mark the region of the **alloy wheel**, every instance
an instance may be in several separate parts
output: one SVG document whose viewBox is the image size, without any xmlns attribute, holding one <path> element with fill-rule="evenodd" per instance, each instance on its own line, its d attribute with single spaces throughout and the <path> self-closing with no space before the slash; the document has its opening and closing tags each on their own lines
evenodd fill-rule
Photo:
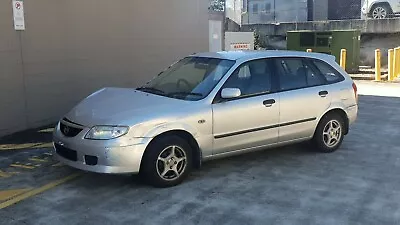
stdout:
<svg viewBox="0 0 400 225">
<path fill-rule="evenodd" d="M 187 157 L 184 150 L 181 147 L 177 146 L 169 146 L 162 150 L 158 157 L 156 162 L 156 166 L 157 174 L 164 180 L 169 181 L 173 181 L 179 178 L 184 172 L 186 168 L 187 164 Z"/>
<path fill-rule="evenodd" d="M 336 146 L 340 141 L 342 133 L 342 130 L 340 122 L 336 120 L 330 120 L 325 126 L 323 130 L 323 141 L 326 146 L 330 148 L 332 148 Z"/>
<path fill-rule="evenodd" d="M 375 19 L 383 19 L 387 17 L 387 10 L 384 8 L 380 6 L 379 6 L 375 8 L 372 13 L 372 17 Z"/>
</svg>

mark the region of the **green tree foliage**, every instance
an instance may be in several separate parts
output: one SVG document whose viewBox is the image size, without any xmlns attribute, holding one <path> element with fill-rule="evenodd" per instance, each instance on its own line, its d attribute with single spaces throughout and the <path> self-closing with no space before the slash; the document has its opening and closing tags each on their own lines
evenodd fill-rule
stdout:
<svg viewBox="0 0 400 225">
<path fill-rule="evenodd" d="M 225 1 L 226 0 L 212 0 L 210 3 L 209 9 L 211 10 L 218 11 L 224 11 Z"/>
</svg>

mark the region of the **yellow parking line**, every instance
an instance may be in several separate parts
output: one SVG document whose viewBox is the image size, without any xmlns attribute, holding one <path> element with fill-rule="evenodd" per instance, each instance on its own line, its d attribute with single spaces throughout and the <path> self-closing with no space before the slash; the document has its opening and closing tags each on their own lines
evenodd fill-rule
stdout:
<svg viewBox="0 0 400 225">
<path fill-rule="evenodd" d="M 32 189 L 28 188 L 25 188 L 27 189 L 17 189 L 2 191 L 0 191 L 0 201 L 5 201 L 10 199 L 16 196 L 26 192 Z"/>
<path fill-rule="evenodd" d="M 4 172 L 0 170 L 0 177 L 5 178 L 7 178 L 11 176 L 9 173 L 5 172 Z"/>
<path fill-rule="evenodd" d="M 27 169 L 33 169 L 36 167 L 27 165 L 15 164 L 11 164 L 10 167 L 22 168 Z"/>
<path fill-rule="evenodd" d="M 54 167 L 59 167 L 64 166 L 64 164 L 60 162 L 57 163 L 52 165 Z"/>
<path fill-rule="evenodd" d="M 39 162 L 47 162 L 49 161 L 45 159 L 33 158 L 29 158 L 29 160 Z"/>
<path fill-rule="evenodd" d="M 45 143 L 35 146 L 37 148 L 51 148 L 53 146 L 52 143 Z"/>
<path fill-rule="evenodd" d="M 12 176 L 13 175 L 21 173 L 19 172 L 5 172 L 0 170 L 0 178 L 7 178 Z"/>
<path fill-rule="evenodd" d="M 2 209 L 10 206 L 26 199 L 34 196 L 48 190 L 57 186 L 64 183 L 74 179 L 77 178 L 83 174 L 80 173 L 75 173 L 59 180 L 54 181 L 39 188 L 34 189 L 26 192 L 8 200 L 2 203 L 0 203 L 0 209 Z"/>
</svg>

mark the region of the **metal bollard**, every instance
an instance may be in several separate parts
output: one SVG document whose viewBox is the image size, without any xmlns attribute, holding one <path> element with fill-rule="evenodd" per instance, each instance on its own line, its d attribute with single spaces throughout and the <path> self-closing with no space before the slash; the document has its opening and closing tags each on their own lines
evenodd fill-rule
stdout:
<svg viewBox="0 0 400 225">
<path fill-rule="evenodd" d="M 347 53 L 346 49 L 341 49 L 340 58 L 340 65 L 345 71 L 346 69 L 346 61 Z"/>
<path fill-rule="evenodd" d="M 381 53 L 380 49 L 376 49 L 375 52 L 375 81 L 381 81 Z"/>
<path fill-rule="evenodd" d="M 312 49 L 308 49 L 305 51 L 309 52 L 312 52 Z"/>
<path fill-rule="evenodd" d="M 393 81 L 394 77 L 394 49 L 389 49 L 388 52 L 388 81 Z"/>
<path fill-rule="evenodd" d="M 394 78 L 399 77 L 400 75 L 400 47 L 398 47 L 394 49 Z"/>
</svg>

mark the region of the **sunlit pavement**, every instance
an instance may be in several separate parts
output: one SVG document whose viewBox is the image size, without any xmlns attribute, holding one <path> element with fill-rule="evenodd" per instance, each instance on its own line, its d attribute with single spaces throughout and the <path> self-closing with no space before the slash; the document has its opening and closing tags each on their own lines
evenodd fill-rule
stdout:
<svg viewBox="0 0 400 225">
<path fill-rule="evenodd" d="M 232 158 L 206 163 L 202 169 L 194 172 L 190 178 L 180 186 L 167 189 L 156 189 L 142 184 L 137 177 L 101 175 L 88 173 L 80 173 L 68 180 L 58 183 L 39 193 L 35 193 L 0 210 L 0 224 L 170 224 L 302 224 L 306 225 L 315 224 L 400 224 L 400 98 L 387 96 L 400 96 L 400 84 L 384 84 L 358 80 L 360 110 L 358 120 L 346 138 L 340 150 L 332 154 L 321 154 L 314 151 L 307 145 L 298 145 L 248 154 Z M 60 165 L 45 156 L 48 148 L 27 149 L 5 154 L 0 149 L 0 158 L 3 174 L 9 175 L 22 182 L 6 181 L 7 177 L 0 178 L 0 188 L 25 191 L 39 188 L 76 174 L 76 170 Z M 30 169 L 19 168 L 11 170 L 9 166 L 17 161 L 26 166 L 24 159 L 35 157 L 46 160 L 41 167 Z M 16 197 L 22 194 L 14 193 Z M 13 171 L 19 173 L 9 174 Z"/>
</svg>

